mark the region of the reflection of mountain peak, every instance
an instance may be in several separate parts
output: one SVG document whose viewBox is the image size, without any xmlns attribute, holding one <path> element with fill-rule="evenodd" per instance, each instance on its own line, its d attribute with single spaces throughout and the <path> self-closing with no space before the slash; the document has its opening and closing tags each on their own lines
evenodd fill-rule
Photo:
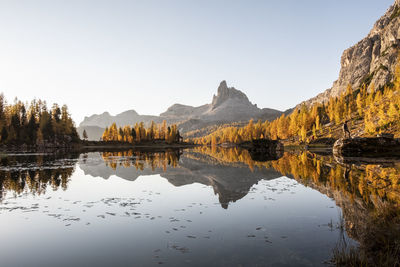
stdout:
<svg viewBox="0 0 400 267">
<path fill-rule="evenodd" d="M 127 160 L 135 161 L 135 157 L 120 157 L 120 161 L 112 163 L 104 161 L 100 153 L 89 153 L 85 163 L 81 159 L 79 165 L 85 174 L 102 177 L 106 179 L 113 175 L 117 176 L 130 181 L 136 180 L 139 176 L 152 175 L 158 174 L 162 177 L 167 179 L 169 183 L 175 186 L 181 186 L 196 183 L 212 186 L 215 194 L 217 194 L 222 207 L 226 210 L 230 202 L 234 202 L 246 196 L 252 186 L 262 179 L 271 180 L 282 176 L 280 173 L 272 169 L 256 169 L 252 171 L 244 164 L 225 164 L 219 163 L 209 156 L 195 152 L 184 152 L 180 158 L 178 167 L 167 166 L 162 169 L 155 164 L 143 165 L 143 169 L 136 169 L 133 165 L 129 166 Z M 149 157 L 150 160 L 158 157 L 156 157 Z M 112 157 L 114 160 L 119 157 Z"/>
<path fill-rule="evenodd" d="M 215 195 L 216 194 L 218 194 L 220 203 L 222 208 L 227 209 L 230 202 L 235 202 L 240 199 L 241 199 L 247 195 L 248 191 L 249 190 L 241 191 L 229 191 L 222 185 L 217 182 L 214 182 L 212 186 L 213 186 Z"/>
</svg>

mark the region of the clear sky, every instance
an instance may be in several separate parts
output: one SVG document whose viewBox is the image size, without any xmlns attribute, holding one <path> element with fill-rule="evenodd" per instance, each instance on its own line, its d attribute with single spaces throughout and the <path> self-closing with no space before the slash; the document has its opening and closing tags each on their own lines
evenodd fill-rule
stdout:
<svg viewBox="0 0 400 267">
<path fill-rule="evenodd" d="M 140 1 L 62 0 L 35 1 L 0 0 L 0 89 L 10 101 L 16 96 L 25 101 L 35 97 L 45 99 L 49 103 L 67 104 L 77 124 L 87 115 L 109 111 L 112 115 L 132 108 L 141 114 L 157 115 L 175 103 L 198 105 L 209 103 L 221 80 L 227 80 L 228 84 L 246 93 L 252 102 L 259 106 L 286 110 L 328 88 L 338 76 L 342 51 L 365 37 L 376 21 L 395 0 L 196 0 L 144 0 Z"/>
</svg>

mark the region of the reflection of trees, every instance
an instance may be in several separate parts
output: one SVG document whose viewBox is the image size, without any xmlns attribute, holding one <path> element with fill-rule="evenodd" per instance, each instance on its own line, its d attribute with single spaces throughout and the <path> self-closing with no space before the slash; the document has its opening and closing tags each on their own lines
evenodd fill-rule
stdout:
<svg viewBox="0 0 400 267">
<path fill-rule="evenodd" d="M 308 185 L 333 198 L 342 209 L 347 233 L 359 242 L 360 246 L 358 250 L 351 249 L 339 256 L 345 259 L 343 264 L 363 265 L 378 266 L 397 266 L 400 261 L 400 179 L 400 163 L 385 166 L 374 164 L 355 165 L 337 164 L 332 157 L 320 156 L 307 152 L 299 154 L 292 154 L 286 153 L 283 158 L 268 164 L 283 174 L 294 178 L 303 184 Z"/>
<path fill-rule="evenodd" d="M 253 161 L 248 151 L 238 148 L 231 148 L 227 149 L 221 148 L 199 147 L 192 150 L 200 153 L 208 155 L 215 159 L 220 164 L 226 164 L 245 163 L 252 171 L 254 168 L 267 169 L 272 168 L 286 176 L 292 177 L 303 184 L 312 184 L 326 187 L 332 190 L 336 190 L 341 192 L 351 199 L 360 198 L 367 204 L 372 204 L 374 199 L 380 199 L 389 201 L 400 204 L 400 163 L 384 166 L 375 164 L 353 165 L 337 164 L 333 157 L 329 156 L 320 156 L 309 152 L 305 152 L 297 154 L 289 153 L 285 153 L 282 158 L 273 161 L 261 162 Z"/>
<path fill-rule="evenodd" d="M 239 148 L 238 147 L 226 148 L 217 147 L 215 146 L 211 147 L 205 146 L 200 147 L 193 148 L 193 151 L 199 153 L 207 155 L 215 159 L 218 164 L 230 165 L 238 163 L 243 163 L 247 165 L 249 169 L 253 171 L 255 167 L 262 168 L 266 162 L 258 162 L 253 160 L 248 150 Z"/>
<path fill-rule="evenodd" d="M 195 154 L 187 153 L 185 156 L 197 160 L 196 155 L 204 155 L 208 156 L 209 164 L 214 165 L 226 165 L 234 167 L 238 164 L 245 164 L 253 172 L 255 168 L 262 169 L 274 169 L 284 175 L 293 178 L 306 185 L 312 184 L 315 186 L 321 186 L 332 191 L 339 191 L 344 196 L 350 199 L 361 199 L 364 203 L 369 205 L 374 203 L 378 199 L 400 204 L 400 162 L 387 167 L 379 165 L 367 164 L 369 165 L 355 165 L 337 164 L 333 157 L 329 156 L 320 156 L 309 152 L 305 152 L 296 154 L 290 153 L 285 153 L 282 158 L 273 161 L 261 162 L 254 161 L 247 150 L 241 149 L 236 147 L 232 148 L 208 147 L 197 147 L 191 150 Z M 134 167 L 138 170 L 162 168 L 165 172 L 168 165 L 175 168 L 178 164 L 181 152 L 173 150 L 169 151 L 152 153 L 128 150 L 130 151 L 110 152 L 104 152 L 102 156 L 107 165 L 115 170 L 118 166 L 127 167 Z"/>
<path fill-rule="evenodd" d="M 379 165 L 340 165 L 335 163 L 333 157 L 320 156 L 310 153 L 304 152 L 300 154 L 293 154 L 285 153 L 284 157 L 276 161 L 269 162 L 270 166 L 274 168 L 283 174 L 294 178 L 304 184 L 312 183 L 318 185 L 334 190 L 339 191 L 347 197 L 351 199 L 360 198 L 367 204 L 373 204 L 374 200 L 379 199 L 385 200 L 400 204 L 400 164 L 394 164 L 390 167 L 383 167 Z"/>
<path fill-rule="evenodd" d="M 283 175 L 291 177 L 306 185 L 311 185 L 314 187 L 324 187 L 325 191 L 322 193 L 328 194 L 327 190 L 341 192 L 342 196 L 352 200 L 357 199 L 362 199 L 365 203 L 369 204 L 373 203 L 373 199 L 381 199 L 394 201 L 398 201 L 399 182 L 399 172 L 400 166 L 395 166 L 388 168 L 384 168 L 374 165 L 369 165 L 357 167 L 353 167 L 348 165 L 338 165 L 332 157 L 325 156 L 325 157 L 306 152 L 298 154 L 285 153 L 283 157 L 275 161 L 261 162 L 254 161 L 247 150 L 241 149 L 236 147 L 232 148 L 208 147 L 198 147 L 190 150 L 195 153 L 185 153 L 185 157 L 198 161 L 203 161 L 208 165 L 235 167 L 246 165 L 253 172 L 256 170 L 275 170 Z M 148 153 L 129 151 L 122 152 L 109 152 L 102 155 L 107 165 L 115 170 L 117 166 L 128 167 L 134 167 L 138 170 L 162 168 L 166 171 L 166 166 L 176 167 L 178 163 L 180 154 L 175 151 L 156 153 Z"/>
<path fill-rule="evenodd" d="M 32 155 L 30 156 L 18 156 L 2 158 L 0 162 L 0 184 L 1 196 L 2 200 L 6 196 L 7 192 L 11 192 L 15 194 L 20 194 L 24 192 L 28 192 L 34 195 L 39 195 L 44 194 L 49 186 L 54 190 L 56 190 L 61 187 L 63 190 L 67 190 L 67 185 L 70 177 L 74 171 L 74 162 L 71 164 L 63 160 L 58 161 L 66 156 Z M 77 157 L 76 154 L 73 158 Z"/>
<path fill-rule="evenodd" d="M 145 168 L 149 168 L 153 171 L 157 168 L 162 168 L 165 172 L 168 166 L 175 168 L 178 166 L 179 159 L 182 151 L 176 150 L 168 150 L 161 152 L 145 152 L 129 150 L 128 151 L 108 152 L 103 152 L 102 157 L 106 164 L 114 170 L 119 166 L 126 168 L 134 167 L 138 170 L 144 170 Z"/>
<path fill-rule="evenodd" d="M 352 266 L 366 265 L 375 266 L 399 266 L 400 260 L 400 163 L 382 164 L 371 163 L 363 164 L 338 164 L 332 156 L 321 156 L 306 152 L 296 154 L 286 153 L 278 160 L 266 162 L 252 162 L 247 152 L 236 149 L 206 148 L 202 147 L 197 150 L 213 157 L 221 164 L 234 164 L 240 162 L 247 164 L 250 169 L 259 168 L 274 169 L 284 175 L 295 179 L 304 185 L 309 186 L 334 199 L 342 209 L 345 221 L 346 232 L 360 243 L 360 248 L 349 250 L 352 252 L 345 251 L 339 256 L 345 265 L 352 264 Z"/>
</svg>

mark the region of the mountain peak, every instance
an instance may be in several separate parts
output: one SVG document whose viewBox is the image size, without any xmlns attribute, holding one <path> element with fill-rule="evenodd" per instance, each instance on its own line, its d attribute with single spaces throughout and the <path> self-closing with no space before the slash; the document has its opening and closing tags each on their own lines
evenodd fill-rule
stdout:
<svg viewBox="0 0 400 267">
<path fill-rule="evenodd" d="M 228 88 L 227 83 L 224 79 L 220 84 L 217 91 L 217 95 L 213 96 L 212 104 L 212 109 L 216 108 L 217 107 L 227 100 L 235 98 L 241 100 L 245 101 L 250 103 L 250 102 L 245 94 L 239 90 L 238 90 L 233 87 L 229 87 Z"/>
<path fill-rule="evenodd" d="M 139 115 L 136 111 L 132 109 L 133 110 L 128 110 L 118 114 L 117 116 L 137 116 Z"/>
<path fill-rule="evenodd" d="M 222 82 L 221 80 L 219 87 L 218 88 L 218 92 L 221 88 L 221 90 L 224 89 L 229 88 L 227 87 L 227 83 L 224 79 Z"/>
</svg>

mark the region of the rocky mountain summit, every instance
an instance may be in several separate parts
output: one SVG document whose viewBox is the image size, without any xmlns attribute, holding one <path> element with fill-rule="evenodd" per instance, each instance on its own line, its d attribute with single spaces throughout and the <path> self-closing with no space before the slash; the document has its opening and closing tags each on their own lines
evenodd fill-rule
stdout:
<svg viewBox="0 0 400 267">
<path fill-rule="evenodd" d="M 207 104 L 197 107 L 188 106 L 186 105 L 176 104 L 172 106 L 165 112 L 159 115 L 169 121 L 173 121 L 178 119 L 189 120 L 189 119 L 209 121 L 235 121 L 248 120 L 252 118 L 260 118 L 264 113 L 275 114 L 280 114 L 279 111 L 270 110 L 267 112 L 258 108 L 250 102 L 247 96 L 242 92 L 232 87 L 228 87 L 226 81 L 222 81 L 217 90 L 217 95 L 213 95 L 211 104 Z"/>
<path fill-rule="evenodd" d="M 395 0 L 394 4 L 386 12 L 374 25 L 372 29 L 366 37 L 353 46 L 344 51 L 341 58 L 341 67 L 338 80 L 334 82 L 332 88 L 328 89 L 315 97 L 303 102 L 308 105 L 315 103 L 321 103 L 326 101 L 331 97 L 336 97 L 346 90 L 347 86 L 351 85 L 354 90 L 358 89 L 362 84 L 366 84 L 369 90 L 375 90 L 393 81 L 393 75 L 400 46 L 400 0 Z"/>
<path fill-rule="evenodd" d="M 260 109 L 256 105 L 251 103 L 246 95 L 241 91 L 232 87 L 228 87 L 226 81 L 222 81 L 217 90 L 217 94 L 213 96 L 211 103 L 196 107 L 180 104 L 175 104 L 170 107 L 163 113 L 158 116 L 142 115 L 133 110 L 126 111 L 117 115 L 113 116 L 106 112 L 98 115 L 96 114 L 85 118 L 79 125 L 78 131 L 81 135 L 85 128 L 90 129 L 89 140 L 98 140 L 105 128 L 115 122 L 118 126 L 129 125 L 133 125 L 138 122 L 143 122 L 148 125 L 152 120 L 156 123 L 161 123 L 164 119 L 169 124 L 176 123 L 181 131 L 183 133 L 209 126 L 232 122 L 247 121 L 251 119 L 271 120 L 276 118 L 283 113 L 273 109 Z"/>
<path fill-rule="evenodd" d="M 222 104 L 226 101 L 228 101 L 231 99 L 236 99 L 245 103 L 246 104 L 251 105 L 251 104 L 246 95 L 242 92 L 234 88 L 235 87 L 228 88 L 226 81 L 222 81 L 219 86 L 217 95 L 213 95 L 213 99 L 211 104 L 211 108 L 214 109 L 221 105 Z"/>
</svg>

